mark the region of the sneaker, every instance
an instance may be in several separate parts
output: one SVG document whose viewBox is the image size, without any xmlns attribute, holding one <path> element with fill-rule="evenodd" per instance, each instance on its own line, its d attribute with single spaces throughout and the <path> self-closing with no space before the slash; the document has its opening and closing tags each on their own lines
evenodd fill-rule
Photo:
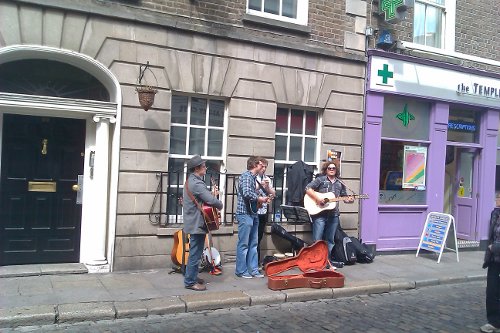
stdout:
<svg viewBox="0 0 500 333">
<path fill-rule="evenodd" d="M 262 274 L 263 273 L 257 272 L 251 275 L 254 277 L 257 278 L 262 278 L 266 277 Z"/>
<path fill-rule="evenodd" d="M 202 291 L 206 290 L 206 286 L 203 284 L 196 283 L 194 284 L 189 286 L 185 286 L 186 289 L 189 289 L 197 291 Z"/>
<path fill-rule="evenodd" d="M 480 327 L 480 331 L 486 333 L 493 333 L 500 332 L 500 328 L 496 328 L 496 327 L 488 323 Z"/>
<path fill-rule="evenodd" d="M 244 274 L 236 274 L 237 277 L 247 279 L 252 279 L 253 277 L 253 276 L 247 273 L 242 273 Z"/>
</svg>

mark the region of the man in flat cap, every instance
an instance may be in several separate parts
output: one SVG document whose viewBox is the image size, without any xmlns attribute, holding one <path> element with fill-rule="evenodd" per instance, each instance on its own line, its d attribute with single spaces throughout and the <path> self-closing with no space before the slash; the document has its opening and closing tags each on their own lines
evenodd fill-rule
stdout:
<svg viewBox="0 0 500 333">
<path fill-rule="evenodd" d="M 208 190 L 203 178 L 206 174 L 206 167 L 205 163 L 199 155 L 194 155 L 187 163 L 187 167 L 189 174 L 188 179 L 184 185 L 183 202 L 183 219 L 184 225 L 183 229 L 185 233 L 190 235 L 189 248 L 189 255 L 186 267 L 184 279 L 185 288 L 200 291 L 206 290 L 206 286 L 203 280 L 198 277 L 199 266 L 204 247 L 204 243 L 207 231 L 204 218 L 200 208 L 203 202 L 218 209 L 223 209 L 223 203 L 219 200 Z"/>
</svg>

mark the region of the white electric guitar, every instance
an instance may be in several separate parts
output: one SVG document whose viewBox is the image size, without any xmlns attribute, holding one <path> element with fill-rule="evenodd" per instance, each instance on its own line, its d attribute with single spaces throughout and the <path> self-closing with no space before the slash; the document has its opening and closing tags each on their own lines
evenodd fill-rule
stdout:
<svg viewBox="0 0 500 333">
<path fill-rule="evenodd" d="M 356 199 L 364 199 L 369 198 L 367 194 L 354 195 L 341 197 L 336 197 L 334 193 L 330 192 L 325 193 L 321 193 L 317 192 L 316 194 L 322 199 L 322 202 L 319 206 L 316 202 L 312 197 L 305 193 L 304 200 L 304 207 L 310 215 L 315 215 L 325 210 L 331 210 L 335 208 L 338 201 L 343 201 L 349 199 L 350 196 Z"/>
</svg>

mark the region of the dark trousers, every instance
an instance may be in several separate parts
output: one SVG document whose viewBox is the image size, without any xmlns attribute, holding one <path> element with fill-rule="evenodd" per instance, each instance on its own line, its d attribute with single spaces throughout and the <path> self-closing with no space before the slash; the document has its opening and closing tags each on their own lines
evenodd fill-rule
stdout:
<svg viewBox="0 0 500 333">
<path fill-rule="evenodd" d="M 486 298 L 486 305 L 487 319 L 489 323 L 497 328 L 500 328 L 500 263 L 491 262 L 488 267 L 487 277 Z"/>
<path fill-rule="evenodd" d="M 261 240 L 262 240 L 265 229 L 265 227 L 267 223 L 267 214 L 259 214 L 258 217 L 259 221 L 258 230 L 258 246 L 257 248 L 259 264 L 261 260 L 261 253 L 260 248 Z"/>
</svg>

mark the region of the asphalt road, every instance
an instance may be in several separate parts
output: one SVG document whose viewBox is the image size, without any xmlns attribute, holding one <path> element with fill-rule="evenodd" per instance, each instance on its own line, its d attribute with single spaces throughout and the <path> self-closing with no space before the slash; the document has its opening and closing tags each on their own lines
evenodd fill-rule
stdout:
<svg viewBox="0 0 500 333">
<path fill-rule="evenodd" d="M 126 319 L 111 321 L 89 322 L 70 325 L 54 325 L 38 327 L 22 327 L 14 329 L 6 329 L 2 332 L 137 332 L 218 332 L 251 332 L 255 333 L 278 332 L 395 332 L 437 332 L 442 333 L 479 332 L 479 327 L 485 323 L 485 281 L 449 285 L 441 285 L 412 290 L 367 296 L 361 296 L 339 299 L 292 303 L 269 306 L 256 306 L 244 308 L 188 313 L 165 316 L 155 316 L 139 319 Z"/>
</svg>

